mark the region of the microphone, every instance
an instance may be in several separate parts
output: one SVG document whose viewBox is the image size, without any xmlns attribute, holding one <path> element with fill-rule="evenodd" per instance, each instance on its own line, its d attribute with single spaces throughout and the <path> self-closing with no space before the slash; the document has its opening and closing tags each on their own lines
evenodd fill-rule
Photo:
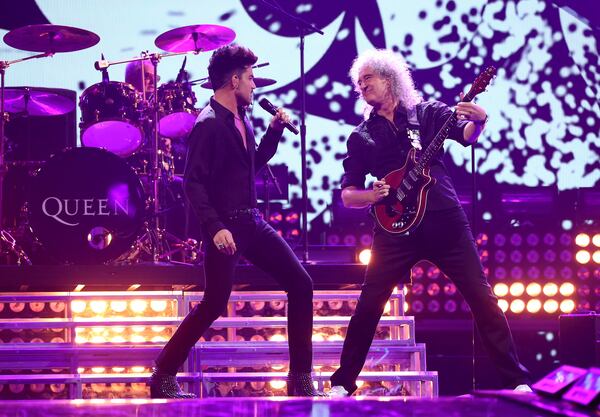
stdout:
<svg viewBox="0 0 600 417">
<path fill-rule="evenodd" d="M 94 64 L 94 68 L 99 71 L 107 68 L 110 66 L 110 62 L 104 59 L 104 55 L 102 53 L 101 60 L 97 61 Z"/>
<path fill-rule="evenodd" d="M 107 69 L 107 67 L 105 67 L 105 68 L 101 70 L 102 74 L 102 81 L 103 83 L 107 83 L 110 81 Z M 102 52 L 101 56 L 101 60 L 104 61 L 105 59 L 105 58 Z"/>
<path fill-rule="evenodd" d="M 259 102 L 259 105 L 265 110 L 272 115 L 275 115 L 277 111 L 277 107 L 274 106 L 267 98 L 263 97 Z M 285 128 L 286 128 L 296 135 L 300 132 L 298 130 L 291 122 L 287 122 L 286 124 L 285 122 Z"/>
<path fill-rule="evenodd" d="M 176 83 L 181 83 L 184 79 L 186 75 L 185 70 L 186 63 L 187 59 L 187 56 L 185 56 L 181 67 L 176 78 Z"/>
</svg>

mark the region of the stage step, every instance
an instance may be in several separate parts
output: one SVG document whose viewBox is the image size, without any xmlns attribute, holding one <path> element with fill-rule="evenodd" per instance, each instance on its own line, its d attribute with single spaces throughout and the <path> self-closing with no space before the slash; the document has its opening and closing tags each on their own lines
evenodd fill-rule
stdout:
<svg viewBox="0 0 600 417">
<path fill-rule="evenodd" d="M 152 367 L 156 358 L 164 345 L 160 344 L 102 345 L 73 345 L 66 343 L 46 343 L 40 344 L 21 343 L 17 344 L 0 344 L 0 369 L 13 370 L 107 367 L 130 367 L 137 366 Z M 198 342 L 190 354 L 194 361 L 193 370 L 199 370 L 203 367 L 257 367 L 286 365 L 289 361 L 288 342 L 250 341 L 238 342 Z M 417 371 L 426 369 L 425 344 L 408 346 L 396 340 L 374 340 L 367 358 L 367 365 L 372 364 L 391 366 L 398 365 L 399 369 Z M 338 366 L 343 343 L 339 342 L 313 342 L 313 363 L 317 366 Z M 134 356 L 128 354 L 132 348 L 136 350 Z"/>
<path fill-rule="evenodd" d="M 178 326 L 184 317 L 134 317 L 132 318 L 30 318 L 0 319 L 0 330 L 23 329 L 73 329 L 79 327 L 139 326 Z M 212 329 L 227 328 L 283 328 L 287 327 L 287 317 L 258 317 L 221 317 L 214 322 Z M 401 331 L 400 338 L 410 344 L 414 344 L 414 316 L 383 316 L 379 323 L 379 327 L 399 327 Z M 313 327 L 347 327 L 351 317 L 347 316 L 315 316 L 313 320 Z"/>
<path fill-rule="evenodd" d="M 71 384 L 76 398 L 81 398 L 83 384 L 139 383 L 148 383 L 150 373 L 141 373 L 119 374 L 104 373 L 102 374 L 60 374 L 0 375 L 0 383 L 13 384 L 31 384 L 35 383 L 52 384 Z M 194 372 L 192 373 L 181 373 L 176 377 L 180 383 L 190 383 L 189 389 L 195 392 L 200 396 L 204 396 L 214 388 L 214 384 L 224 383 L 286 381 L 287 372 Z M 397 384 L 414 384 L 408 390 L 410 396 L 429 397 L 438 397 L 438 372 L 430 371 L 394 371 L 392 372 L 362 372 L 357 379 L 364 382 L 385 382 Z M 314 372 L 313 377 L 321 389 L 331 376 L 333 372 Z"/>
</svg>

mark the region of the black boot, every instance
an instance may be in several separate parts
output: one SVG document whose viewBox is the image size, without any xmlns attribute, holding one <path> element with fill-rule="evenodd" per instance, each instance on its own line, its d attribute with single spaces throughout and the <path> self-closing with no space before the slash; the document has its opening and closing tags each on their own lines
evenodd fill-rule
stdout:
<svg viewBox="0 0 600 417">
<path fill-rule="evenodd" d="M 315 389 L 313 383 L 312 377 L 310 372 L 302 372 L 298 373 L 289 371 L 287 379 L 287 396 L 305 396 L 326 397 L 328 396 L 324 393 Z"/>
<path fill-rule="evenodd" d="M 161 373 L 155 368 L 150 379 L 149 386 L 150 384 L 150 395 L 152 399 L 163 398 L 172 398 L 187 399 L 196 398 L 195 394 L 184 392 L 178 384 L 175 376 Z"/>
</svg>

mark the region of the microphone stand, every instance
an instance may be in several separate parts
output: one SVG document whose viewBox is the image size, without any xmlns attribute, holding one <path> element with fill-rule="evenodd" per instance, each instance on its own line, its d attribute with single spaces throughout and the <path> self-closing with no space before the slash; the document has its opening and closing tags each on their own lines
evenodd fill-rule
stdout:
<svg viewBox="0 0 600 417">
<path fill-rule="evenodd" d="M 296 25 L 298 29 L 300 41 L 300 79 L 301 83 L 300 96 L 300 133 L 301 155 L 302 213 L 302 221 L 301 225 L 302 233 L 303 254 L 302 263 L 308 263 L 308 221 L 307 217 L 308 209 L 307 167 L 306 156 L 306 82 L 304 63 L 304 53 L 305 35 L 313 33 L 318 33 L 324 36 L 324 32 L 312 24 L 301 18 L 288 13 L 279 6 L 265 0 L 261 0 L 261 2 L 285 17 Z"/>
<path fill-rule="evenodd" d="M 280 196 L 283 194 L 280 185 L 269 164 L 266 164 L 265 167 L 264 177 L 265 191 L 265 221 L 269 222 L 270 208 L 270 196 L 269 183 L 272 181 L 276 188 L 278 195 Z"/>
</svg>

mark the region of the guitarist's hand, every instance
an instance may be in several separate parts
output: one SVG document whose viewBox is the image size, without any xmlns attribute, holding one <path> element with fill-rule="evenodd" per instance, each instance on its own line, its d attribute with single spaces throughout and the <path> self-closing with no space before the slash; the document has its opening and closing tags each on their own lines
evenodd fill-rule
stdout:
<svg viewBox="0 0 600 417">
<path fill-rule="evenodd" d="M 236 247 L 235 242 L 231 233 L 228 229 L 220 229 L 215 235 L 213 239 L 214 244 L 220 252 L 228 255 L 232 255 L 236 252 L 237 248 Z"/>
<path fill-rule="evenodd" d="M 483 124 L 487 117 L 485 109 L 478 105 L 472 102 L 464 102 L 460 101 L 462 102 L 457 103 L 456 108 L 457 115 L 459 120 L 465 120 L 474 122 L 477 124 Z M 461 101 L 464 95 L 461 91 L 460 96 Z"/>
<path fill-rule="evenodd" d="M 374 181 L 372 193 L 373 195 L 372 199 L 372 203 L 376 203 L 380 201 L 389 195 L 390 189 L 390 185 L 386 184 L 385 179 Z"/>
</svg>

